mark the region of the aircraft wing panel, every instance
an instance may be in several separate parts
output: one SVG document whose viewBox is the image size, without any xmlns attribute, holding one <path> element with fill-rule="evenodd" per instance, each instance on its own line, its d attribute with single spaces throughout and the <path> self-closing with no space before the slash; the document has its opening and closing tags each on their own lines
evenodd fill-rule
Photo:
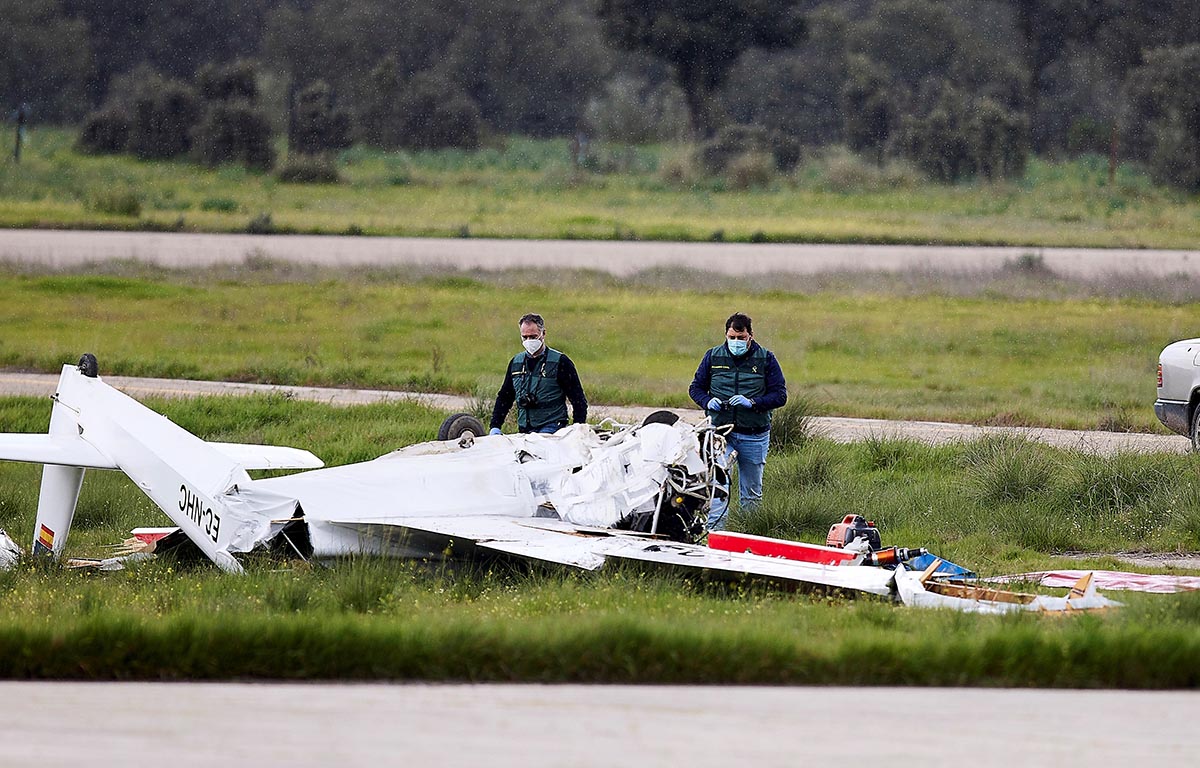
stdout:
<svg viewBox="0 0 1200 768">
<path fill-rule="evenodd" d="M 406 518 L 394 523 L 353 521 L 332 521 L 333 526 L 352 530 L 383 543 L 385 548 L 408 550 L 409 557 L 415 555 L 414 548 L 423 549 L 426 556 L 439 558 L 448 550 L 468 545 L 482 550 L 503 553 L 533 560 L 595 571 L 606 559 L 594 549 L 595 536 L 588 533 L 578 533 L 565 529 L 551 529 L 524 525 L 532 519 L 480 516 Z M 314 535 L 314 546 L 320 539 Z"/>
<path fill-rule="evenodd" d="M 411 548 L 413 542 L 424 542 L 429 557 L 441 556 L 446 549 L 469 543 L 473 547 L 535 560 L 590 570 L 598 569 L 606 560 L 638 562 L 707 572 L 725 578 L 755 577 L 772 579 L 787 583 L 849 590 L 887 596 L 893 592 L 891 571 L 867 566 L 829 566 L 742 553 L 723 552 L 699 545 L 678 543 L 610 529 L 604 530 L 535 518 L 505 518 L 490 516 L 413 518 L 394 523 L 343 521 L 334 524 L 396 544 L 401 542 Z"/>
<path fill-rule="evenodd" d="M 788 583 L 809 585 L 863 592 L 885 596 L 892 594 L 892 572 L 885 569 L 865 566 L 830 566 L 743 553 L 724 552 L 697 545 L 672 542 L 650 542 L 619 537 L 596 541 L 596 549 L 609 558 L 712 572 L 727 577 L 756 577 L 773 579 Z"/>
<path fill-rule="evenodd" d="M 0 460 L 36 463 L 97 469 L 107 469 L 114 470 L 119 468 L 115 462 L 88 443 L 78 437 L 49 434 L 33 434 L 9 433 L 0 435 Z"/>
<path fill-rule="evenodd" d="M 251 470 L 284 469 L 305 469 L 320 468 L 324 466 L 324 462 L 312 453 L 306 450 L 283 446 L 214 442 L 207 443 L 246 469 Z"/>
</svg>

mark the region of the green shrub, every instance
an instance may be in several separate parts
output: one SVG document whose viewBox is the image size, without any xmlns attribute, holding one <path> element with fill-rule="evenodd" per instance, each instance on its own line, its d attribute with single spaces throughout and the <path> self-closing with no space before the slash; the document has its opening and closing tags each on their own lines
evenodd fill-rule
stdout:
<svg viewBox="0 0 1200 768">
<path fill-rule="evenodd" d="M 1171 497 L 1177 473 L 1165 466 L 1161 456 L 1126 453 L 1110 456 L 1078 455 L 1071 469 L 1073 478 L 1064 490 L 1071 502 L 1083 512 L 1112 512 L 1132 507 L 1158 496 Z"/>
<path fill-rule="evenodd" d="M 860 467 L 868 471 L 894 469 L 913 459 L 920 447 L 914 440 L 890 438 L 872 431 L 858 446 Z"/>
<path fill-rule="evenodd" d="M 142 159 L 159 159 L 179 157 L 187 153 L 191 145 L 191 133 L 196 123 L 200 109 L 199 101 L 194 89 L 180 81 L 166 81 L 152 90 L 146 89 L 136 97 L 133 103 L 128 147 L 133 154 Z"/>
<path fill-rule="evenodd" d="M 799 161 L 801 154 L 799 143 L 796 139 L 778 132 L 773 132 L 759 126 L 735 124 L 721 129 L 715 137 L 701 145 L 696 152 L 696 160 L 709 174 L 725 174 L 746 155 L 761 155 L 770 158 L 775 170 L 791 171 Z"/>
<path fill-rule="evenodd" d="M 481 145 L 484 127 L 479 107 L 473 99 L 455 85 L 428 73 L 419 74 L 406 83 L 401 80 L 395 60 L 389 58 L 382 61 L 371 74 L 374 87 L 371 101 L 360 118 L 362 137 L 367 143 L 384 148 L 436 149 L 447 148 L 476 149 Z"/>
<path fill-rule="evenodd" d="M 813 417 L 817 415 L 817 408 L 812 400 L 799 396 L 792 396 L 784 407 L 773 412 L 770 434 L 770 449 L 786 451 L 800 448 L 807 444 L 814 435 Z"/>
<path fill-rule="evenodd" d="M 141 214 L 142 206 L 140 196 L 129 190 L 105 190 L 94 195 L 90 202 L 90 207 L 97 212 L 111 215 L 131 217 L 136 217 Z"/>
<path fill-rule="evenodd" d="M 194 135 L 194 155 L 199 162 L 212 166 L 235 161 L 255 170 L 268 170 L 274 164 L 275 154 L 272 144 L 270 123 L 262 112 L 247 102 L 215 102 L 207 105 L 202 121 L 196 128 Z"/>
<path fill-rule="evenodd" d="M 318 80 L 299 92 L 294 107 L 294 116 L 289 130 L 288 143 L 289 153 L 317 154 L 350 147 L 349 133 L 350 125 L 348 113 L 335 108 L 332 89 L 326 82 Z M 289 165 L 293 164 L 289 156 Z M 333 177 L 336 182 L 336 170 Z"/>
<path fill-rule="evenodd" d="M 1041 447 L 1017 438 L 989 436 L 970 444 L 964 454 L 966 476 L 965 483 L 970 496 L 983 503 L 991 504 L 1022 501 L 1049 491 L 1057 474 Z"/>
<path fill-rule="evenodd" d="M 653 87 L 647 80 L 626 75 L 617 75 L 606 83 L 601 94 L 590 99 L 585 111 L 585 119 L 591 131 L 609 141 L 636 144 L 683 138 L 688 120 L 686 104 L 679 89 L 668 81 Z"/>
<path fill-rule="evenodd" d="M 86 117 L 77 142 L 78 150 L 86 154 L 112 154 L 124 152 L 129 142 L 130 124 L 129 114 L 124 110 L 113 106 L 92 112 Z"/>
<path fill-rule="evenodd" d="M 898 141 L 900 153 L 915 162 L 935 179 L 949 183 L 975 175 L 990 179 L 1018 177 L 1024 173 L 1030 146 L 1028 118 L 1022 113 L 1012 111 L 990 98 L 971 98 L 951 86 L 943 86 L 936 105 L 925 115 L 909 115 L 902 120 Z"/>
<path fill-rule="evenodd" d="M 221 212 L 230 213 L 235 212 L 239 209 L 239 205 L 237 201 L 227 198 L 206 198 L 201 202 L 199 207 L 202 211 Z"/>
<path fill-rule="evenodd" d="M 257 215 L 250 220 L 247 225 L 246 230 L 247 234 L 274 234 L 276 231 L 271 214 L 266 211 Z"/>
<path fill-rule="evenodd" d="M 775 167 L 773 159 L 769 155 L 759 152 L 748 152 L 734 159 L 728 167 L 726 174 L 731 189 L 743 190 L 768 187 L 775 175 Z"/>
<path fill-rule="evenodd" d="M 841 93 L 841 105 L 843 117 L 843 131 L 848 145 L 855 151 L 872 153 L 877 160 L 881 160 L 896 123 L 896 107 L 892 103 L 889 83 L 885 72 L 872 63 L 866 56 L 856 55 L 848 59 L 847 79 Z"/>
<path fill-rule="evenodd" d="M 257 66 L 247 59 L 239 59 L 225 64 L 209 64 L 200 69 L 196 77 L 197 85 L 201 97 L 207 102 L 238 101 L 254 104 L 258 101 L 259 95 Z"/>
<path fill-rule="evenodd" d="M 1189 191 L 1200 191 L 1200 43 L 1186 46 L 1160 48 L 1145 53 L 1145 64 L 1131 73 L 1126 84 L 1126 114 L 1124 122 L 1128 148 L 1134 156 L 1147 161 L 1156 180 Z"/>
<path fill-rule="evenodd" d="M 282 183 L 339 183 L 340 177 L 336 165 L 330 158 L 320 155 L 300 155 L 289 155 L 287 161 L 276 171 L 276 176 Z"/>
</svg>

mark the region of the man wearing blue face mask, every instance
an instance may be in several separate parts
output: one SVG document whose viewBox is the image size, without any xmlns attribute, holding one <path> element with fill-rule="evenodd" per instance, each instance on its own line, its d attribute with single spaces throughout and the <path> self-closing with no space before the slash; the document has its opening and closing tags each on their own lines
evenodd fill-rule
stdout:
<svg viewBox="0 0 1200 768">
<path fill-rule="evenodd" d="M 752 509 L 760 503 L 762 495 L 762 481 L 770 436 L 771 412 L 787 403 L 787 391 L 784 375 L 774 355 L 754 340 L 751 317 L 735 312 L 726 322 L 726 337 L 723 343 L 707 351 L 698 368 L 689 390 L 690 396 L 709 416 L 715 426 L 734 425 L 728 436 L 728 449 L 737 451 L 739 500 L 743 512 Z M 724 530 L 729 502 L 727 498 L 714 499 L 708 521 L 708 530 Z"/>
<path fill-rule="evenodd" d="M 517 423 L 520 432 L 552 433 L 568 425 L 567 399 L 572 405 L 574 423 L 586 423 L 588 404 L 574 364 L 566 354 L 545 345 L 546 334 L 544 320 L 540 315 L 531 313 L 523 316 L 519 322 L 523 350 L 510 361 L 502 387 L 498 392 L 493 411 L 489 434 L 500 434 L 502 426 L 513 404 L 517 404 Z"/>
</svg>

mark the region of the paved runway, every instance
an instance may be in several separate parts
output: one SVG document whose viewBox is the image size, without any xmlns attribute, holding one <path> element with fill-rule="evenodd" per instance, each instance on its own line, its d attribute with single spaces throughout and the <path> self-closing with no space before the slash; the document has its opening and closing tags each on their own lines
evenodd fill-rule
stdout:
<svg viewBox="0 0 1200 768">
<path fill-rule="evenodd" d="M 205 684 L 0 682 L 0 764 L 12 768 L 99 766 L 289 766 L 478 766 L 528 768 L 543 766 L 795 766 L 807 765 L 1038 766 L 1193 766 L 1200 743 L 1200 693 L 1002 689 L 801 688 L 485 685 Z"/>
<path fill-rule="evenodd" d="M 426 265 L 491 270 L 524 267 L 594 269 L 622 276 L 653 268 L 676 266 L 728 274 L 756 274 L 780 272 L 807 274 L 842 271 L 897 271 L 915 269 L 956 272 L 992 270 L 1026 254 L 1040 254 L 1046 267 L 1063 276 L 1094 278 L 1117 274 L 1168 275 L 1194 272 L 1200 262 L 1200 250 L 1159 250 L 1052 248 L 704 243 L 510 240 L 278 235 L 258 235 L 32 230 L 0 230 L 0 260 L 62 267 L 128 258 L 172 268 L 244 263 L 251 255 L 296 263 L 338 267 Z"/>
</svg>

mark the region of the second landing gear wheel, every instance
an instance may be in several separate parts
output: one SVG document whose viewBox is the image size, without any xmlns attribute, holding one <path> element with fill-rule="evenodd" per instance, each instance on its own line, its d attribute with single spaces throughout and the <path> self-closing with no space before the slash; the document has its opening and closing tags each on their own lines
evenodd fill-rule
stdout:
<svg viewBox="0 0 1200 768">
<path fill-rule="evenodd" d="M 673 425 L 679 421 L 679 416 L 671 411 L 667 410 L 659 410 L 653 412 L 644 418 L 642 422 L 642 426 L 649 424 L 659 423 L 669 425 Z"/>
<path fill-rule="evenodd" d="M 485 435 L 487 430 L 481 421 L 473 415 L 466 413 L 457 413 L 446 418 L 438 430 L 437 441 L 456 440 L 468 435 L 473 438 Z"/>
</svg>

